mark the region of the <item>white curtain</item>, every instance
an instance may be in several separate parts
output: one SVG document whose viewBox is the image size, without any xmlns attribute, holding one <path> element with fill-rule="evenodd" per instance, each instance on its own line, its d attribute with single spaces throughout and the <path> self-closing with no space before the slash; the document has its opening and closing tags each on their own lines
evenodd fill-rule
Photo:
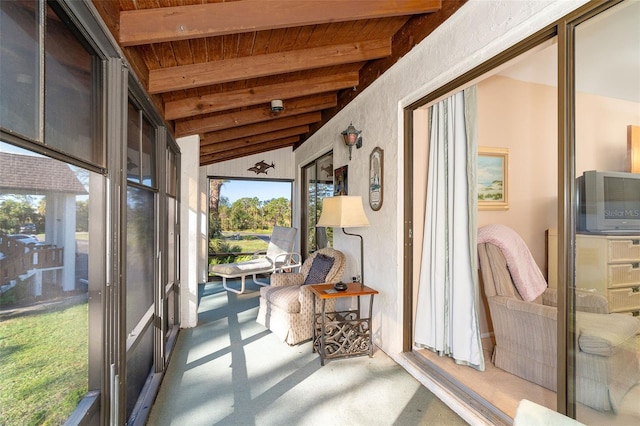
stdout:
<svg viewBox="0 0 640 426">
<path fill-rule="evenodd" d="M 415 332 L 415 345 L 454 358 L 457 363 L 469 365 L 480 370 L 485 370 L 478 323 L 478 292 L 476 234 L 477 193 L 475 172 L 477 155 L 475 86 L 433 105 L 429 111 L 430 147 L 423 249 L 417 305 Z"/>
</svg>

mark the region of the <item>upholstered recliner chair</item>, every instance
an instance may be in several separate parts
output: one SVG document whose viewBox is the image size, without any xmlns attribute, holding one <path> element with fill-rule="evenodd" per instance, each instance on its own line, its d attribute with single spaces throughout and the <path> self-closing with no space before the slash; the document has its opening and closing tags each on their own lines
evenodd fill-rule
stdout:
<svg viewBox="0 0 640 426">
<path fill-rule="evenodd" d="M 319 250 L 305 260 L 299 272 L 271 274 L 271 286 L 260 288 L 260 303 L 257 322 L 270 330 L 289 345 L 294 345 L 312 338 L 313 310 L 313 294 L 305 284 L 320 283 L 336 283 L 341 280 L 346 264 L 344 253 L 331 248 L 325 248 Z M 329 299 L 326 303 L 326 312 L 335 311 L 335 299 Z M 316 312 L 320 312 L 322 306 L 318 300 L 316 307 Z"/>
<path fill-rule="evenodd" d="M 479 236 L 478 252 L 482 279 L 494 329 L 495 343 L 492 359 L 495 366 L 553 391 L 557 390 L 557 324 L 556 289 L 546 289 L 542 295 L 530 302 L 524 301 L 514 284 L 510 270 L 502 248 L 492 242 L 481 242 Z M 640 320 L 623 314 L 608 314 L 607 299 L 595 293 L 579 293 L 576 298 L 577 315 L 576 320 L 576 395 L 577 401 L 600 411 L 617 410 L 622 399 L 631 387 L 640 383 L 640 368 L 636 335 L 640 330 Z"/>
</svg>

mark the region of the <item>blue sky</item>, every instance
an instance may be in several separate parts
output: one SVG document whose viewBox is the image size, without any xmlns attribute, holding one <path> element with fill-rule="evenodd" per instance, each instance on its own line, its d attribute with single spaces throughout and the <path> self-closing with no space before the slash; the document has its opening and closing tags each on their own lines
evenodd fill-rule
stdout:
<svg viewBox="0 0 640 426">
<path fill-rule="evenodd" d="M 240 198 L 249 197 L 249 198 L 256 197 L 261 201 L 266 201 L 275 198 L 283 197 L 290 201 L 291 197 L 291 188 L 292 184 L 288 182 L 257 180 L 229 180 L 222 185 L 221 192 L 221 196 L 228 198 L 229 202 L 232 203 Z"/>
<path fill-rule="evenodd" d="M 4 152 L 8 153 L 26 155 L 31 155 L 39 157 L 43 157 L 43 156 L 34 152 L 6 143 L 2 141 L 0 141 L 0 152 Z"/>
<path fill-rule="evenodd" d="M 504 164 L 502 157 L 490 156 L 479 156 L 477 170 L 477 180 L 479 184 L 487 186 L 496 180 L 502 181 Z"/>
</svg>

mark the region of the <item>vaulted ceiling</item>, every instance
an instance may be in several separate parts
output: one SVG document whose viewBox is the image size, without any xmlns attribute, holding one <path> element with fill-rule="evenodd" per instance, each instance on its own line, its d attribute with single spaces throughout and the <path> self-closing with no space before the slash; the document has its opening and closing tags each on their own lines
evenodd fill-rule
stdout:
<svg viewBox="0 0 640 426">
<path fill-rule="evenodd" d="M 125 0 L 115 1 L 93 0 L 95 6 L 176 137 L 200 134 L 200 164 L 205 165 L 285 147 L 297 147 L 461 6 L 466 0 L 274 0 Z M 271 108 L 271 100 L 283 100 L 284 111 L 274 112 Z"/>
</svg>

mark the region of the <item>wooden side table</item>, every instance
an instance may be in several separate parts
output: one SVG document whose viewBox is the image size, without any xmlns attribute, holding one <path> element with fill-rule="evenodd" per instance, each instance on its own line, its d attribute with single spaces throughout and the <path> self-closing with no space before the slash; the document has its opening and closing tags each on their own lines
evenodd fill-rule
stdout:
<svg viewBox="0 0 640 426">
<path fill-rule="evenodd" d="M 326 359 L 366 355 L 373 356 L 373 348 L 371 326 L 372 309 L 374 296 L 378 291 L 358 283 L 348 283 L 345 291 L 335 291 L 332 284 L 319 284 L 309 285 L 314 296 L 313 329 L 313 351 L 319 353 L 322 366 Z M 357 310 L 326 312 L 325 308 L 326 300 L 331 299 L 344 298 L 347 297 L 358 297 Z M 360 297 L 370 295 L 369 306 L 369 318 L 362 318 L 361 311 Z M 320 313 L 316 313 L 316 301 L 318 297 L 322 302 L 322 309 Z"/>
</svg>

